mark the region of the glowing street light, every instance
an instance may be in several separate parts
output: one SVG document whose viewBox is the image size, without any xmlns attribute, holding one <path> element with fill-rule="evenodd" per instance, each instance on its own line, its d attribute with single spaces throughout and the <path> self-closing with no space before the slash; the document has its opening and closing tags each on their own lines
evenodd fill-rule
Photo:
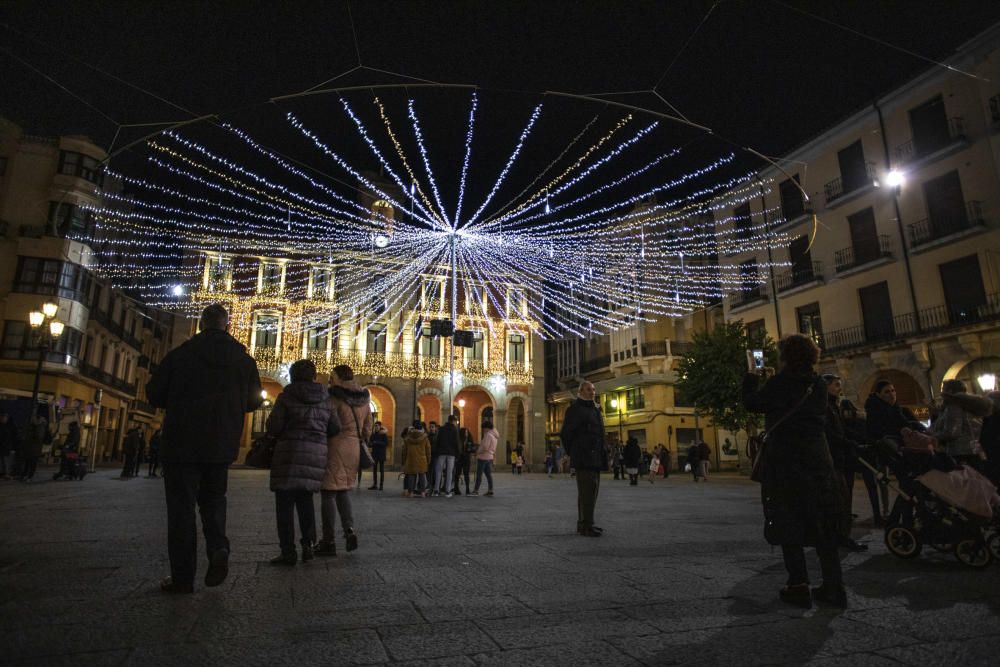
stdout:
<svg viewBox="0 0 1000 667">
<path fill-rule="evenodd" d="M 977 381 L 982 391 L 987 392 L 994 391 L 996 388 L 996 374 L 992 373 L 984 373 L 978 376 Z"/>
<path fill-rule="evenodd" d="M 184 289 L 182 285 L 175 285 L 172 289 L 173 296 L 178 297 L 183 296 L 184 292 Z"/>
<path fill-rule="evenodd" d="M 888 172 L 886 176 L 886 182 L 888 186 L 895 188 L 901 187 L 905 182 L 906 178 L 904 173 L 898 170 L 894 169 Z"/>
</svg>

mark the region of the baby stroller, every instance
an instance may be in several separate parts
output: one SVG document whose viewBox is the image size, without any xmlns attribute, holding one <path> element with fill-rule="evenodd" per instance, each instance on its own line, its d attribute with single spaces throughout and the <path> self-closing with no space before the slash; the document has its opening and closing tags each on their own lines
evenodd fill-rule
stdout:
<svg viewBox="0 0 1000 667">
<path fill-rule="evenodd" d="M 71 480 L 82 480 L 87 473 L 87 456 L 80 456 L 78 452 L 65 452 L 60 460 L 60 468 L 53 476 L 53 480 L 58 480 L 65 477 Z"/>
<path fill-rule="evenodd" d="M 952 552 L 959 561 L 970 567 L 983 568 L 989 565 L 994 556 L 1000 558 L 1000 499 L 993 485 L 973 469 L 956 465 L 950 457 L 932 452 L 929 445 L 913 446 L 908 441 L 904 447 L 890 439 L 884 439 L 860 453 L 859 461 L 874 473 L 880 484 L 886 484 L 898 493 L 886 523 L 884 540 L 892 555 L 906 559 L 917 557 L 925 544 L 941 552 Z M 880 469 L 884 464 L 897 480 L 894 485 Z"/>
</svg>

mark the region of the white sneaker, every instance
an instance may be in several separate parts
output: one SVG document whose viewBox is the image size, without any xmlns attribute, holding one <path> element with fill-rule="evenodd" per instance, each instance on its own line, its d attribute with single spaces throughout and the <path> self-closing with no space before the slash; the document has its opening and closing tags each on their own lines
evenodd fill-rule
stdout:
<svg viewBox="0 0 1000 667">
<path fill-rule="evenodd" d="M 447 498 L 452 498 L 454 494 L 450 492 L 448 493 L 446 493 L 445 496 Z"/>
</svg>

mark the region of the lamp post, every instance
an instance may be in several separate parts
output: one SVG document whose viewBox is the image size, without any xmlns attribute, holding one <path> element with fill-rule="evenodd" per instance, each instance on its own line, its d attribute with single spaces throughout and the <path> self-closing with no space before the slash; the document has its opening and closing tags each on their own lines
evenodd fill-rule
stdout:
<svg viewBox="0 0 1000 667">
<path fill-rule="evenodd" d="M 611 399 L 611 404 L 612 408 L 617 410 L 618 416 L 619 446 L 624 445 L 623 436 L 623 430 L 622 425 L 623 415 L 621 407 L 621 401 L 618 397 Z"/>
<path fill-rule="evenodd" d="M 983 392 L 991 392 L 995 390 L 997 382 L 996 374 L 992 373 L 983 373 L 977 377 L 977 382 Z"/>
<path fill-rule="evenodd" d="M 462 424 L 462 417 L 464 408 L 466 404 L 466 400 L 463 398 L 458 398 L 457 404 L 459 409 L 458 416 L 458 424 L 460 428 Z"/>
<path fill-rule="evenodd" d="M 54 302 L 47 302 L 42 305 L 41 310 L 30 312 L 28 318 L 38 350 L 38 361 L 35 374 L 32 395 L 32 418 L 34 418 L 37 407 L 41 373 L 44 361 L 53 341 L 60 337 L 64 329 L 64 323 L 55 319 L 59 306 Z"/>
</svg>

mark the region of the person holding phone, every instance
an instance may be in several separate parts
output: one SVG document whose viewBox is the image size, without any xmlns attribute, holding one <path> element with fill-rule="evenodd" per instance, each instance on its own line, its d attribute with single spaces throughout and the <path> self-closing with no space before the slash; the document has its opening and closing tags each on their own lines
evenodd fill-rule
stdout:
<svg viewBox="0 0 1000 667">
<path fill-rule="evenodd" d="M 828 394 L 826 384 L 814 371 L 820 352 L 813 340 L 798 333 L 783 338 L 779 344 L 781 368 L 777 375 L 768 367 L 755 367 L 746 375 L 743 386 L 743 403 L 749 411 L 765 414 L 766 435 L 763 465 L 762 496 L 765 519 L 765 536 L 769 543 L 781 546 L 788 577 L 778 596 L 784 601 L 802 607 L 810 607 L 813 599 L 840 607 L 846 607 L 846 598 L 838 552 L 840 509 L 842 499 L 839 493 L 832 460 L 825 434 L 825 418 Z M 822 566 L 823 585 L 810 590 L 804 550 L 805 546 L 814 546 Z"/>
</svg>

